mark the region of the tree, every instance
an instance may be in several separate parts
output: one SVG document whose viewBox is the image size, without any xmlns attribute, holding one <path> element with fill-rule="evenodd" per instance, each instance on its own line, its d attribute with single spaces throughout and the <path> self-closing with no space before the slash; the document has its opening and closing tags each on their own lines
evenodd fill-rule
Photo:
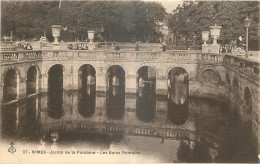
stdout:
<svg viewBox="0 0 260 164">
<path fill-rule="evenodd" d="M 159 3 L 134 1 L 123 2 L 117 1 L 76 1 L 78 2 L 66 1 L 62 2 L 62 6 L 60 9 L 58 2 L 52 1 L 54 2 L 2 2 L 2 25 L 1 29 L 2 35 L 9 35 L 10 31 L 14 31 L 15 36 L 20 39 L 29 39 L 35 37 L 40 37 L 45 31 L 49 40 L 52 39 L 51 30 L 51 25 L 58 24 L 63 26 L 60 39 L 67 41 L 75 40 L 75 37 L 82 37 L 87 38 L 87 30 L 94 30 L 99 33 L 102 34 L 106 41 L 132 41 L 133 37 L 137 40 L 145 41 L 149 38 L 158 38 L 161 33 L 157 31 L 158 26 L 157 22 L 165 19 L 165 10 Z"/>
<path fill-rule="evenodd" d="M 168 20 L 171 31 L 178 39 L 183 41 L 186 46 L 197 45 L 201 45 L 201 31 L 205 30 L 209 30 L 209 27 L 215 24 L 222 26 L 221 34 L 219 40 L 222 43 L 227 43 L 232 40 L 236 40 L 240 36 L 245 37 L 245 33 L 244 20 L 248 14 L 251 19 L 252 19 L 252 23 L 250 27 L 249 34 L 249 42 L 252 47 L 248 47 L 252 49 L 257 49 L 259 40 L 258 36 L 258 32 L 259 8 L 258 9 L 259 2 L 253 1 L 236 2 L 232 1 L 190 1 L 186 1 L 180 6 L 170 15 Z"/>
</svg>

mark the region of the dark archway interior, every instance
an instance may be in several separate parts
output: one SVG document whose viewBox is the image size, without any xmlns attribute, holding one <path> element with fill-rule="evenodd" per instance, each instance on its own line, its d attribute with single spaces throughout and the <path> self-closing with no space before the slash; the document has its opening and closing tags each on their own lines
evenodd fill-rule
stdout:
<svg viewBox="0 0 260 164">
<path fill-rule="evenodd" d="M 4 102 L 8 102 L 14 100 L 18 99 L 17 98 L 17 86 L 18 84 L 16 71 L 13 69 L 11 69 L 7 71 L 4 78 L 3 96 L 3 100 Z"/>
<path fill-rule="evenodd" d="M 188 117 L 189 101 L 188 103 L 189 89 L 189 76 L 187 72 L 184 68 L 178 67 L 174 67 L 176 68 L 171 69 L 169 73 L 168 74 L 168 104 L 167 102 L 168 107 L 167 114 L 167 118 L 173 123 L 178 125 L 183 124 L 187 121 Z"/>
<path fill-rule="evenodd" d="M 137 86 L 136 105 L 136 114 L 138 119 L 144 122 L 148 122 L 153 120 L 155 118 L 156 104 L 156 72 L 152 67 L 146 66 L 142 66 L 144 67 L 139 68 L 137 72 Z"/>
<path fill-rule="evenodd" d="M 78 109 L 80 114 L 85 117 L 90 117 L 95 113 L 96 97 L 96 72 L 93 66 L 88 64 L 81 66 L 79 70 L 79 81 L 78 100 Z"/>
<path fill-rule="evenodd" d="M 220 80 L 220 76 L 219 73 L 216 72 L 210 69 L 206 69 L 208 70 L 203 71 L 202 75 L 203 83 L 206 84 L 211 84 L 218 85 L 221 79 Z"/>
<path fill-rule="evenodd" d="M 125 110 L 125 73 L 124 69 L 120 66 L 116 65 L 112 65 L 107 71 L 107 91 L 106 96 L 107 96 L 106 100 L 107 108 L 107 114 L 109 118 L 114 119 L 120 119 L 124 116 Z"/>
<path fill-rule="evenodd" d="M 63 100 L 63 69 L 62 65 L 55 65 L 51 67 L 48 73 L 48 111 L 48 115 L 52 118 L 56 119 L 60 118 L 63 114 L 63 106 L 62 108 Z"/>
</svg>

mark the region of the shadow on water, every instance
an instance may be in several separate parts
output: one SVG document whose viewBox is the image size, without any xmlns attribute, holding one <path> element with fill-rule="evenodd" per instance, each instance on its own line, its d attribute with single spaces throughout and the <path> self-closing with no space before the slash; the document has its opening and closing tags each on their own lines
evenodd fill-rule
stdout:
<svg viewBox="0 0 260 164">
<path fill-rule="evenodd" d="M 155 92 L 155 88 L 154 84 L 145 84 L 144 87 L 139 87 L 138 94 L 137 92 L 136 110 L 136 114 L 139 120 L 143 121 L 144 122 L 148 122 L 152 121 L 155 117 L 156 99 L 155 101 L 156 97 Z"/>
<path fill-rule="evenodd" d="M 107 94 L 107 114 L 109 118 L 114 119 L 119 119 L 123 118 L 125 111 L 125 95 L 124 86 L 120 86 L 120 85 L 118 86 L 111 86 L 108 91 Z"/>
<path fill-rule="evenodd" d="M 84 117 L 90 117 L 95 113 L 96 97 L 96 72 L 93 66 L 88 64 L 84 64 L 86 65 L 82 65 L 79 70 L 79 78 L 78 83 L 79 81 L 78 88 L 79 86 L 78 95 L 78 110 L 80 114 Z"/>
<path fill-rule="evenodd" d="M 137 118 L 143 122 L 148 122 L 153 121 L 155 117 L 156 105 L 156 72 L 152 67 L 146 66 L 142 66 L 142 67 L 138 69 L 137 74 L 137 91 L 136 98 L 137 96 L 136 103 L 136 114 Z"/>
<path fill-rule="evenodd" d="M 2 136 L 11 139 L 17 139 L 25 141 L 41 141 L 42 135 L 48 146 L 56 143 L 52 140 L 58 135 L 58 139 L 55 141 L 59 148 L 63 146 L 68 146 L 76 148 L 85 148 L 108 149 L 111 147 L 121 146 L 125 148 L 138 147 L 134 150 L 149 154 L 152 148 L 143 146 L 149 142 L 153 147 L 158 146 L 154 150 L 161 150 L 156 155 L 165 158 L 170 157 L 169 159 L 178 162 L 231 162 L 235 163 L 242 162 L 257 162 L 257 152 L 254 151 L 255 143 L 251 140 L 252 136 L 252 130 L 251 120 L 246 121 L 240 118 L 237 109 L 230 110 L 234 112 L 229 112 L 229 105 L 212 100 L 190 97 L 185 102 L 178 104 L 170 99 L 168 99 L 168 109 L 167 113 L 168 117 L 173 123 L 171 127 L 175 127 L 184 123 L 184 129 L 179 129 L 176 131 L 184 132 L 188 135 L 171 139 L 165 138 L 163 143 L 158 138 L 153 136 L 131 135 L 111 131 L 107 132 L 98 129 L 100 122 L 91 122 L 91 118 L 87 118 L 82 122 L 76 118 L 72 118 L 69 112 L 66 112 L 67 116 L 57 120 L 49 119 L 50 115 L 45 115 L 45 109 L 40 109 L 40 104 L 48 103 L 40 101 L 46 101 L 45 95 L 34 95 L 18 102 L 14 102 L 3 106 L 1 114 Z M 118 107 L 119 111 L 115 111 L 114 115 L 120 113 L 124 105 L 118 105 L 124 94 L 120 96 L 120 87 L 116 86 L 109 91 L 110 97 L 116 97 L 114 101 Z M 73 98 L 67 100 L 72 102 L 62 102 L 68 104 L 73 103 Z M 123 116 L 122 112 L 119 116 L 114 116 L 114 118 L 119 118 Z M 161 128 L 166 128 L 162 122 Z M 167 127 L 171 126 L 167 122 Z M 174 153 L 171 158 L 170 153 Z M 76 107 L 74 110 L 79 112 Z M 113 112 L 115 110 L 113 103 Z M 153 126 L 153 121 L 150 125 Z M 65 92 L 64 95 L 69 94 Z M 177 150 L 172 152 L 170 150 Z M 63 124 L 65 119 L 66 123 Z"/>
<path fill-rule="evenodd" d="M 3 136 L 21 138 L 25 141 L 37 139 L 39 135 L 39 130 L 38 109 L 38 103 L 37 105 L 38 100 L 38 96 L 31 96 L 26 99 L 16 103 L 12 103 L 4 106 L 2 112 L 1 110 L 2 116 L 2 132 Z"/>
<path fill-rule="evenodd" d="M 116 119 L 114 120 L 122 119 L 125 113 L 125 73 L 124 69 L 120 66 L 116 65 L 112 65 L 107 71 L 107 87 L 106 100 L 107 116 L 111 119 Z"/>
<path fill-rule="evenodd" d="M 90 85 L 80 90 L 79 89 L 78 96 L 79 96 L 78 109 L 80 114 L 85 117 L 91 117 L 95 112 L 96 93 L 95 86 L 90 86 Z"/>
<path fill-rule="evenodd" d="M 63 113 L 63 68 L 62 66 L 57 64 L 51 67 L 48 73 L 48 91 L 47 104 L 47 108 L 48 106 L 47 112 L 50 117 L 54 119 L 58 119 L 62 117 Z"/>
<path fill-rule="evenodd" d="M 1 118 L 2 124 L 1 122 L 2 127 L 1 134 L 5 136 L 14 136 L 18 125 L 19 114 L 18 105 L 17 103 L 12 103 L 10 104 L 4 105 L 2 109 L 1 110 Z"/>
<path fill-rule="evenodd" d="M 186 70 L 180 67 L 176 67 L 172 69 L 171 69 L 168 75 L 168 97 L 167 108 L 168 106 L 167 114 L 167 118 L 173 123 L 177 125 L 180 125 L 185 123 L 188 119 L 189 102 L 188 99 L 189 91 L 188 86 L 189 88 L 189 84 L 188 74 Z"/>
<path fill-rule="evenodd" d="M 168 99 L 168 104 L 167 102 L 168 108 L 167 113 L 167 117 L 173 124 L 180 125 L 184 124 L 188 119 L 188 112 L 189 106 L 189 102 L 187 99 L 184 104 L 176 104 L 175 102 L 170 99 Z"/>
</svg>

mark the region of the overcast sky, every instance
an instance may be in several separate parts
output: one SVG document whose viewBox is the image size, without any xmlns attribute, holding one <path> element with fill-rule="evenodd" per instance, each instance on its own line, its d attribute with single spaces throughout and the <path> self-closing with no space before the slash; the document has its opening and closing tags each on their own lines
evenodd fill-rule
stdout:
<svg viewBox="0 0 260 164">
<path fill-rule="evenodd" d="M 170 13 L 175 9 L 177 9 L 175 8 L 179 5 L 177 4 L 182 4 L 182 0 L 143 0 L 146 1 L 154 1 L 159 2 L 165 7 L 166 11 L 166 12 Z"/>
</svg>

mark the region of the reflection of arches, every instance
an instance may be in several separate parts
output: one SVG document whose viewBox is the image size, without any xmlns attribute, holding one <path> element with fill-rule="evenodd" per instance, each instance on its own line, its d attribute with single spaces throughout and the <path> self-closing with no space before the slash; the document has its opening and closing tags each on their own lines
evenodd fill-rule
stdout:
<svg viewBox="0 0 260 164">
<path fill-rule="evenodd" d="M 27 95 L 36 93 L 38 88 L 38 81 L 37 68 L 35 66 L 31 66 L 28 70 L 27 73 L 26 88 L 26 93 Z"/>
<path fill-rule="evenodd" d="M 247 112 L 251 112 L 252 108 L 252 98 L 250 90 L 246 85 L 244 92 L 244 96 L 245 106 Z"/>
<path fill-rule="evenodd" d="M 203 71 L 201 76 L 203 83 L 207 83 L 217 85 L 220 83 L 221 79 L 219 72 L 215 70 L 211 69 L 207 69 Z"/>
<path fill-rule="evenodd" d="M 136 114 L 138 118 L 139 119 L 144 122 L 148 122 L 153 120 L 155 118 L 156 102 L 156 70 L 153 68 L 149 66 L 143 66 L 137 70 L 136 86 L 137 90 L 136 107 Z"/>
<path fill-rule="evenodd" d="M 117 65 L 112 65 L 107 69 L 106 78 L 107 88 L 107 92 L 106 96 L 107 96 L 106 100 L 107 112 L 108 117 L 112 119 L 120 119 L 124 116 L 125 108 L 125 72 L 123 68 L 121 66 Z"/>
<path fill-rule="evenodd" d="M 92 65 L 88 64 L 84 64 L 86 65 L 82 65 L 79 69 L 78 78 L 78 89 L 79 87 L 78 96 L 78 110 L 81 115 L 85 117 L 89 117 L 93 115 L 95 111 L 96 89 L 96 73 L 95 69 Z"/>
<path fill-rule="evenodd" d="M 49 69 L 48 74 L 48 92 L 52 92 L 52 90 L 58 90 L 63 89 L 63 66 L 59 64 L 57 64 L 53 66 Z"/>
<path fill-rule="evenodd" d="M 167 117 L 172 123 L 180 125 L 185 123 L 188 117 L 188 105 L 189 83 L 189 77 L 188 73 L 184 68 L 180 67 L 174 67 L 169 71 L 168 76 L 168 92 L 167 111 Z"/>
<path fill-rule="evenodd" d="M 62 108 L 63 101 L 63 66 L 59 64 L 56 64 L 49 69 L 48 74 L 48 99 L 47 101 L 48 111 L 47 111 L 49 116 L 55 119 L 56 119 L 60 118 L 63 114 L 63 106 Z"/>
<path fill-rule="evenodd" d="M 167 79 L 168 85 L 168 93 L 169 93 L 168 97 L 177 104 L 184 104 L 188 96 L 189 90 L 189 76 L 187 72 L 184 68 L 180 67 L 175 67 L 171 69 L 168 74 L 168 81 Z"/>
<path fill-rule="evenodd" d="M 19 90 L 19 78 L 17 73 L 15 69 L 10 69 L 5 73 L 4 78 L 3 95 L 3 101 L 6 102 L 10 101 L 15 100 L 18 98 Z"/>
</svg>

